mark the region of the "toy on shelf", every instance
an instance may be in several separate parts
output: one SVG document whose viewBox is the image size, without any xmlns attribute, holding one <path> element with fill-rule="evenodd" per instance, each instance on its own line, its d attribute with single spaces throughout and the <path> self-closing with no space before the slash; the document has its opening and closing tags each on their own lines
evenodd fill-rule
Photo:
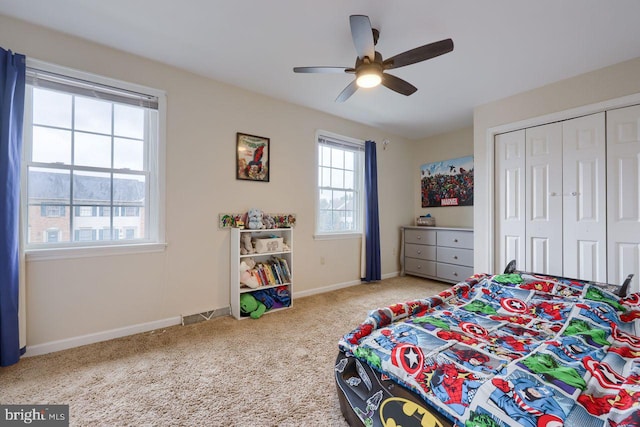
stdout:
<svg viewBox="0 0 640 427">
<path fill-rule="evenodd" d="M 263 220 L 264 215 L 262 211 L 256 208 L 253 208 L 248 211 L 247 218 L 247 228 L 252 229 L 264 229 L 265 227 Z"/>
<path fill-rule="evenodd" d="M 249 293 L 243 293 L 240 297 L 240 310 L 243 315 L 247 315 L 254 319 L 260 318 L 266 311 L 266 307 L 263 303 L 259 301 Z"/>
<path fill-rule="evenodd" d="M 288 214 L 284 213 L 267 213 L 263 212 L 263 225 L 267 228 L 294 228 L 296 221 L 296 215 L 291 213 Z M 247 211 L 242 213 L 220 213 L 219 218 L 218 225 L 220 229 L 231 228 L 239 228 L 241 229 L 248 228 L 248 215 Z"/>
<path fill-rule="evenodd" d="M 255 253 L 279 252 L 282 251 L 283 243 L 283 238 L 279 236 L 270 235 L 259 238 L 254 239 L 253 241 Z"/>
<path fill-rule="evenodd" d="M 251 292 L 252 296 L 265 305 L 267 309 L 286 307 L 290 306 L 291 300 L 290 292 L 286 286 L 277 286 L 279 287 Z"/>
<path fill-rule="evenodd" d="M 256 264 L 252 258 L 248 258 L 240 263 L 240 283 L 254 289 L 260 286 L 260 284 L 254 273 L 253 269 Z"/>
<path fill-rule="evenodd" d="M 266 229 L 272 229 L 276 228 L 276 224 L 275 219 L 271 216 L 267 214 L 264 214 L 263 217 L 263 222 Z"/>
<path fill-rule="evenodd" d="M 251 239 L 251 235 L 249 234 L 244 234 L 241 239 L 241 246 L 240 253 L 243 255 L 252 254 L 255 252 Z"/>
</svg>

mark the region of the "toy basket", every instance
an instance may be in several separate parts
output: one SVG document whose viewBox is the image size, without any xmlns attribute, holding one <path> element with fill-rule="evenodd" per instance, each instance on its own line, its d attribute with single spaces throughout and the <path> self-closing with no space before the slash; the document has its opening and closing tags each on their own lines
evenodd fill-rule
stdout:
<svg viewBox="0 0 640 427">
<path fill-rule="evenodd" d="M 421 226 L 435 226 L 435 217 L 418 217 L 416 220 L 416 225 Z"/>
<path fill-rule="evenodd" d="M 283 247 L 283 238 L 271 237 L 273 238 L 259 238 L 255 239 L 254 243 L 255 247 L 255 252 L 259 254 L 260 253 L 277 252 L 281 252 Z"/>
</svg>

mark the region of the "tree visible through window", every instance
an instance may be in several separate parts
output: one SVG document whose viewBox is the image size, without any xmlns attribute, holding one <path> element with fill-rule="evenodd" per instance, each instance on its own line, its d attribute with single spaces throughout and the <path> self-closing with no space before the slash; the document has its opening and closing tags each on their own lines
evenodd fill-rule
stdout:
<svg viewBox="0 0 640 427">
<path fill-rule="evenodd" d="M 318 234 L 360 233 L 362 229 L 362 191 L 364 147 L 363 143 L 349 138 L 320 133 L 318 137 L 318 197 L 316 229 Z"/>
<path fill-rule="evenodd" d="M 157 159 L 159 132 L 158 97 L 154 95 L 143 94 L 90 81 L 91 76 L 72 77 L 45 70 L 28 67 L 25 106 L 25 126 L 24 133 L 27 192 L 27 247 L 70 245 L 98 241 L 102 244 L 126 239 L 130 240 L 151 241 L 159 233 L 150 231 L 150 223 L 154 222 L 157 206 L 150 203 L 150 195 L 158 180 Z M 119 229 L 134 230 L 120 235 Z M 52 228 L 56 230 L 56 237 L 51 233 Z"/>
</svg>

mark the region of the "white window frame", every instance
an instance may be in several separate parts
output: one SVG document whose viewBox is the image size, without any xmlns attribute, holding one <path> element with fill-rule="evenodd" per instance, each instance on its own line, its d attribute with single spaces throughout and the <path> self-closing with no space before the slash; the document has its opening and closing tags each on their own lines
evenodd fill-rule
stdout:
<svg viewBox="0 0 640 427">
<path fill-rule="evenodd" d="M 315 163 L 316 185 L 315 231 L 314 238 L 318 240 L 331 239 L 361 238 L 364 230 L 364 151 L 365 141 L 345 136 L 322 130 L 317 130 L 315 137 L 315 145 L 316 161 Z M 319 180 L 320 164 L 319 151 L 321 144 L 320 139 L 329 140 L 339 148 L 341 144 L 346 149 L 350 148 L 362 152 L 358 157 L 360 158 L 356 167 L 354 190 L 357 194 L 354 201 L 356 205 L 355 213 L 357 224 L 355 230 L 343 231 L 335 231 L 329 232 L 320 230 L 320 194 L 321 188 Z"/>
<path fill-rule="evenodd" d="M 28 226 L 27 159 L 31 159 L 31 145 L 27 141 L 23 144 L 21 188 L 22 193 L 21 208 L 21 222 L 23 239 L 22 244 L 27 260 L 41 260 L 73 258 L 162 251 L 166 248 L 165 235 L 165 170 L 166 112 L 167 108 L 166 93 L 160 90 L 64 67 L 27 57 L 27 69 L 35 69 L 93 83 L 102 86 L 112 87 L 122 90 L 154 96 L 158 101 L 158 139 L 149 143 L 148 163 L 149 179 L 147 196 L 149 209 L 148 225 L 149 235 L 147 239 L 136 240 L 135 242 L 122 240 L 86 242 L 65 242 L 55 245 L 27 244 Z M 32 106 L 25 101 L 25 112 Z M 25 119 L 25 128 L 28 124 Z"/>
</svg>

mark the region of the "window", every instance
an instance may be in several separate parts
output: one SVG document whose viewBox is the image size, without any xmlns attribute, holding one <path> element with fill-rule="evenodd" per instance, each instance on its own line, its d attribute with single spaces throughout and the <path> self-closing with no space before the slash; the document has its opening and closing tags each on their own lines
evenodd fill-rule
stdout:
<svg viewBox="0 0 640 427">
<path fill-rule="evenodd" d="M 95 230 L 91 228 L 81 228 L 77 230 L 75 230 L 75 236 L 74 240 L 79 241 L 92 241 L 96 239 L 96 230 Z"/>
<path fill-rule="evenodd" d="M 65 208 L 64 206 L 54 205 L 42 204 L 41 207 L 41 216 L 48 217 L 61 217 L 65 216 Z"/>
<path fill-rule="evenodd" d="M 24 126 L 24 166 L 27 198 L 25 202 L 26 249 L 83 247 L 138 243 L 162 243 L 163 232 L 160 228 L 162 214 L 161 193 L 162 186 L 160 118 L 164 116 L 164 95 L 158 91 L 58 67 L 40 62 L 28 60 Z M 127 242 L 120 241 L 119 230 L 125 226 L 137 232 L 126 234 Z M 55 239 L 50 230 L 53 224 L 57 231 Z"/>
<path fill-rule="evenodd" d="M 96 208 L 95 206 L 78 206 L 75 208 L 76 212 L 75 216 L 82 216 L 86 217 L 95 216 Z"/>
<path fill-rule="evenodd" d="M 363 220 L 362 186 L 364 170 L 364 142 L 324 132 L 319 132 L 317 136 L 318 162 L 318 192 L 316 228 L 317 235 L 361 233 Z"/>
<path fill-rule="evenodd" d="M 135 239 L 136 230 L 133 228 L 126 228 L 124 229 L 125 233 L 125 239 Z"/>
<path fill-rule="evenodd" d="M 111 229 L 107 227 L 108 228 L 99 229 L 98 232 L 98 239 L 101 240 L 111 240 L 112 238 L 112 231 Z"/>
</svg>

